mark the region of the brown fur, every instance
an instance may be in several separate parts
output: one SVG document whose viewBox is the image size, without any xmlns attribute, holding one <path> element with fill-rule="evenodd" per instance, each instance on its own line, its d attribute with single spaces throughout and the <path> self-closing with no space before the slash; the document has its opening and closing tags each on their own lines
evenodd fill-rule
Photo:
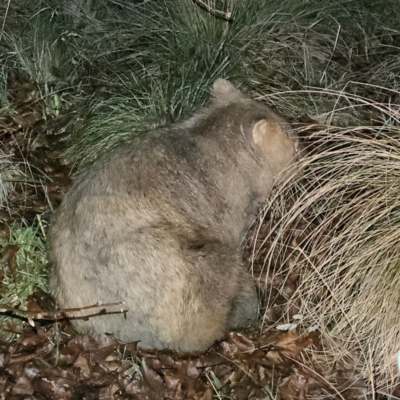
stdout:
<svg viewBox="0 0 400 400">
<path fill-rule="evenodd" d="M 210 104 L 186 121 L 154 131 L 110 152 L 78 178 L 59 210 L 50 231 L 51 256 L 55 265 L 51 275 L 51 289 L 62 308 L 79 307 L 99 302 L 106 303 L 124 301 L 128 310 L 126 321 L 123 315 L 107 315 L 73 322 L 77 329 L 84 331 L 91 329 L 102 332 L 111 332 L 124 341 L 140 340 L 141 347 L 168 348 L 179 350 L 204 350 L 223 335 L 226 330 L 245 326 L 256 318 L 258 304 L 256 292 L 250 276 L 243 269 L 241 263 L 241 242 L 259 207 L 269 194 L 276 179 L 284 169 L 292 164 L 296 156 L 298 143 L 287 122 L 264 105 L 245 96 L 224 79 L 214 82 Z"/>
</svg>

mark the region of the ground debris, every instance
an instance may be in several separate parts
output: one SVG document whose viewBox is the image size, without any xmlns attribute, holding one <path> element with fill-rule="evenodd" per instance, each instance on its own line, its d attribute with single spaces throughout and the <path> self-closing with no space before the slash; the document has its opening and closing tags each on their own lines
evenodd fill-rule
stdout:
<svg viewBox="0 0 400 400">
<path fill-rule="evenodd" d="M 336 374 L 332 372 L 332 365 L 327 365 L 325 371 L 315 370 L 311 359 L 304 350 L 321 349 L 323 345 L 318 333 L 300 335 L 293 331 L 285 332 L 272 331 L 261 336 L 255 333 L 230 333 L 227 338 L 204 353 L 178 353 L 170 351 L 138 350 L 136 344 L 124 344 L 107 334 L 92 334 L 80 335 L 73 332 L 67 322 L 59 324 L 43 325 L 36 323 L 34 328 L 28 326 L 12 345 L 2 344 L 0 348 L 0 393 L 11 399 L 151 399 L 212 399 L 213 395 L 227 396 L 235 399 L 267 398 L 278 390 L 281 399 L 308 398 L 311 392 L 332 395 L 341 391 L 341 398 L 356 399 L 355 392 L 361 383 L 353 372 L 337 369 Z"/>
</svg>

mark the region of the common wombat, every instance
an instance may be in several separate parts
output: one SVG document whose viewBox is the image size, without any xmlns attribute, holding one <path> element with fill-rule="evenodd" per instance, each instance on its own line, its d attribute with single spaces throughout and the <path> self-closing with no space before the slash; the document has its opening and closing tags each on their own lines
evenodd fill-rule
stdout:
<svg viewBox="0 0 400 400">
<path fill-rule="evenodd" d="M 51 255 L 54 265 L 51 275 L 50 289 L 62 308 L 79 307 L 96 303 L 125 302 L 126 316 L 116 314 L 73 321 L 79 331 L 92 329 L 102 332 L 111 332 L 124 341 L 140 341 L 140 347 L 163 348 L 185 351 L 206 349 L 227 330 L 245 326 L 256 318 L 258 307 L 257 295 L 250 275 L 243 270 L 241 242 L 259 207 L 269 194 L 278 176 L 291 174 L 290 167 L 296 158 L 298 142 L 288 123 L 264 105 L 248 98 L 225 80 L 219 79 L 213 84 L 210 104 L 185 121 L 155 130 L 109 152 L 78 178 L 59 209 L 50 231 Z"/>
</svg>

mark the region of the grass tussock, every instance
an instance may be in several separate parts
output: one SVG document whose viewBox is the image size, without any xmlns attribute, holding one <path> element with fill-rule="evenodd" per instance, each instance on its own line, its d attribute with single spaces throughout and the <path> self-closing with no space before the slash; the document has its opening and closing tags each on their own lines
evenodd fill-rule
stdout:
<svg viewBox="0 0 400 400">
<path fill-rule="evenodd" d="M 372 125 L 343 128 L 332 125 L 307 126 L 310 152 L 304 159 L 304 176 L 291 187 L 281 189 L 273 200 L 278 232 L 270 249 L 271 259 L 274 251 L 284 252 L 282 259 L 290 260 L 282 272 L 285 276 L 296 271 L 300 275 L 297 291 L 288 299 L 288 310 L 295 310 L 306 327 L 317 327 L 337 344 L 337 360 L 354 350 L 359 356 L 358 364 L 362 369 L 364 377 L 370 379 L 373 388 L 381 388 L 393 383 L 398 375 L 396 361 L 400 336 L 400 296 L 400 154 L 400 120 L 398 107 L 369 101 L 368 106 L 370 112 L 379 114 L 381 118 Z M 299 241 L 299 229 L 307 228 L 311 233 Z M 308 226 L 300 228 L 299 221 L 306 219 Z M 359 98 L 359 105 L 365 106 L 365 99 Z M 291 318 L 294 314 L 289 312 L 287 316 Z M 353 96 L 354 106 L 357 99 Z"/>
<path fill-rule="evenodd" d="M 64 112 L 76 112 L 76 123 L 68 127 L 71 139 L 66 158 L 81 168 L 90 163 L 103 152 L 129 136 L 140 134 L 157 124 L 174 121 L 190 114 L 206 100 L 209 86 L 217 77 L 223 77 L 262 93 L 287 92 L 312 87 L 336 90 L 346 87 L 349 92 L 359 90 L 360 86 L 348 84 L 357 81 L 377 83 L 370 75 L 373 69 L 379 77 L 385 67 L 391 70 L 389 82 L 399 81 L 395 60 L 398 49 L 395 44 L 399 37 L 396 15 L 396 0 L 385 2 L 385 11 L 376 3 L 351 2 L 344 0 L 331 3 L 286 0 L 282 2 L 259 0 L 247 4 L 236 0 L 210 2 L 211 6 L 232 16 L 229 21 L 216 17 L 190 1 L 101 2 L 70 0 L 62 3 L 51 0 L 40 0 L 33 11 L 31 4 L 20 17 L 19 29 L 15 29 L 16 7 L 12 1 L 6 17 L 2 43 L 6 50 L 2 58 L 7 68 L 22 68 L 41 88 L 42 97 L 51 113 L 53 99 L 59 99 Z M 306 113 L 319 99 L 308 99 L 305 94 L 299 101 L 295 100 L 290 103 L 281 96 L 276 106 L 295 118 Z M 324 99 L 318 107 L 328 113 L 333 104 Z M 128 112 L 132 114 L 129 118 L 124 115 Z"/>
</svg>

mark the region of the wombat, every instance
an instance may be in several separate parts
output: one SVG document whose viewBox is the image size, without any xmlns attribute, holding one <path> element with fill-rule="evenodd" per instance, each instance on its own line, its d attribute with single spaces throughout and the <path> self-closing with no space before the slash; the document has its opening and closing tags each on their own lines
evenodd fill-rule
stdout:
<svg viewBox="0 0 400 400">
<path fill-rule="evenodd" d="M 97 303 L 124 302 L 128 313 L 97 316 L 86 320 L 76 320 L 72 323 L 80 331 L 110 332 L 123 341 L 139 341 L 140 347 L 185 351 L 204 350 L 224 336 L 226 330 L 244 327 L 257 318 L 258 298 L 252 279 L 242 266 L 242 240 L 262 202 L 266 199 L 278 177 L 286 179 L 295 172 L 293 165 L 298 153 L 298 140 L 287 122 L 266 106 L 247 97 L 225 80 L 219 78 L 213 85 L 209 104 L 187 120 L 152 131 L 112 150 L 79 176 L 58 210 L 49 233 L 51 258 L 54 265 L 50 280 L 51 291 L 62 308 L 80 307 Z"/>
</svg>

